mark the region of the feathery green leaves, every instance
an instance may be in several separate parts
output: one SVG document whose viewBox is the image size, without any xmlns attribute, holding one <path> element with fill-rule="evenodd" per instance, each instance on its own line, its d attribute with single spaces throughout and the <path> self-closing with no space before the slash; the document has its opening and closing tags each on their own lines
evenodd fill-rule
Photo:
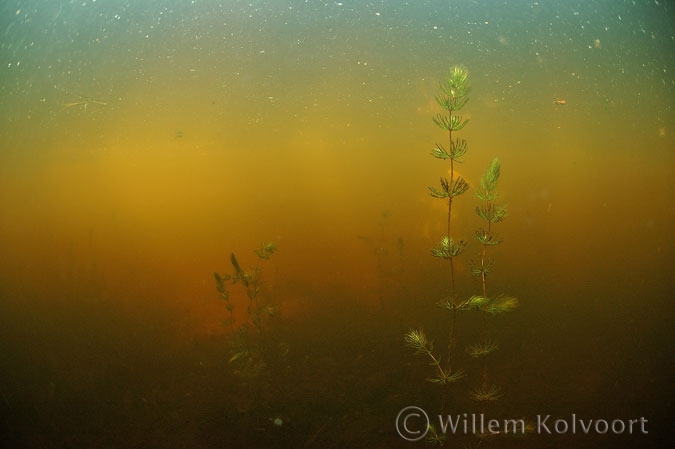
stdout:
<svg viewBox="0 0 675 449">
<path fill-rule="evenodd" d="M 498 181 L 500 174 L 500 162 L 498 158 L 494 158 L 491 163 L 488 169 L 481 178 L 479 187 L 476 192 L 476 197 L 484 201 L 493 201 L 499 196 L 496 190 Z"/>
<path fill-rule="evenodd" d="M 475 400 L 480 401 L 493 401 L 498 399 L 502 396 L 501 392 L 501 388 L 495 385 L 491 385 L 488 387 L 484 387 L 482 386 L 472 391 L 472 395 Z"/>
<path fill-rule="evenodd" d="M 448 151 L 440 144 L 436 144 L 436 148 L 433 149 L 431 153 L 432 156 L 443 160 L 451 159 L 457 162 L 461 162 L 459 159 L 466 153 L 467 149 L 467 143 L 465 139 L 457 139 L 451 142 L 450 151 Z"/>
<path fill-rule="evenodd" d="M 451 257 L 455 257 L 461 253 L 466 246 L 466 242 L 462 240 L 456 241 L 448 236 L 444 236 L 440 241 L 438 246 L 431 249 L 431 254 L 435 257 L 446 259 L 450 259 Z"/>
<path fill-rule="evenodd" d="M 406 345 L 414 349 L 416 353 L 425 354 L 431 351 L 433 347 L 432 343 L 428 341 L 423 329 L 422 328 L 418 329 L 412 329 L 407 333 L 405 334 L 404 339 Z"/>
<path fill-rule="evenodd" d="M 500 222 L 508 215 L 508 211 L 506 206 L 498 205 L 492 202 L 486 202 L 476 207 L 475 212 L 476 210 L 477 215 L 483 219 L 492 223 L 496 223 Z"/>
<path fill-rule="evenodd" d="M 478 277 L 482 277 L 483 274 L 487 274 L 493 271 L 495 264 L 494 260 L 490 258 L 484 258 L 479 261 L 474 259 L 470 261 L 471 272 L 473 276 Z"/>
<path fill-rule="evenodd" d="M 463 369 L 459 369 L 451 373 L 444 373 L 440 376 L 436 378 L 430 378 L 426 380 L 432 383 L 445 384 L 452 383 L 456 382 L 464 377 L 465 377 L 465 373 Z"/>
<path fill-rule="evenodd" d="M 468 80 L 468 70 L 463 67 L 456 66 L 451 69 L 449 77 L 440 86 L 443 94 L 436 97 L 437 102 L 445 111 L 459 111 L 468 101 L 468 95 L 471 89 Z"/>
<path fill-rule="evenodd" d="M 441 178 L 440 181 L 441 187 L 441 191 L 435 188 L 430 186 L 429 188 L 431 196 L 435 198 L 443 198 L 454 197 L 458 196 L 467 191 L 470 187 L 466 180 L 460 176 L 457 176 L 453 181 L 451 186 L 447 178 Z"/>
<path fill-rule="evenodd" d="M 518 307 L 519 303 L 518 299 L 510 296 L 501 295 L 494 299 L 486 298 L 481 295 L 474 295 L 467 300 L 466 305 L 467 308 L 476 310 L 495 315 L 511 311 Z"/>
<path fill-rule="evenodd" d="M 467 348 L 467 353 L 472 357 L 476 358 L 485 356 L 499 349 L 499 345 L 496 343 L 487 341 L 483 344 L 475 344 Z"/>
<path fill-rule="evenodd" d="M 489 246 L 493 246 L 501 243 L 502 241 L 496 234 L 483 228 L 479 228 L 474 234 L 477 239 L 481 244 Z"/>
<path fill-rule="evenodd" d="M 462 120 L 462 116 L 452 115 L 437 114 L 433 119 L 434 123 L 442 129 L 446 131 L 459 131 L 467 124 L 469 120 Z"/>
<path fill-rule="evenodd" d="M 512 311 L 519 306 L 519 302 L 517 298 L 509 296 L 503 296 L 503 295 L 490 302 L 485 309 L 486 312 L 492 314 L 500 314 L 506 312 Z"/>
</svg>

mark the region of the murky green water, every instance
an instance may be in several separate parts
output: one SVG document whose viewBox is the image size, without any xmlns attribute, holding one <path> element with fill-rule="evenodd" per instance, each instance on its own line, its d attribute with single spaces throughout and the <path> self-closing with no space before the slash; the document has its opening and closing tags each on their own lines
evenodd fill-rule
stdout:
<svg viewBox="0 0 675 449">
<path fill-rule="evenodd" d="M 659 447 L 670 439 L 674 283 L 670 274 L 673 248 L 675 35 L 673 5 L 666 1 L 349 2 L 295 1 L 32 1 L 3 2 L 0 23 L 0 441 L 9 447 L 195 447 L 414 447 L 397 433 L 395 422 L 399 410 L 415 404 L 430 414 L 512 419 L 587 420 L 622 421 L 645 418 L 647 433 L 599 429 L 491 439 L 480 447 Z M 501 159 L 500 197 L 510 214 L 494 228 L 504 242 L 490 250 L 496 267 L 489 277 L 490 291 L 518 297 L 519 309 L 484 322 L 478 311 L 457 316 L 455 363 L 467 376 L 446 390 L 427 381 L 435 369 L 403 343 L 404 333 L 422 327 L 440 354 L 445 352 L 451 315 L 434 305 L 449 295 L 449 265 L 429 254 L 446 230 L 447 205 L 428 194 L 450 167 L 429 154 L 448 137 L 433 123 L 439 84 L 455 64 L 469 69 L 472 92 L 462 114 L 470 123 L 456 135 L 468 141 L 468 152 L 456 169 L 474 188 L 455 201 L 452 232 L 470 243 L 454 263 L 458 297 L 480 295 L 481 283 L 469 274 L 482 249 L 472 234 L 481 225 L 473 192 L 493 156 Z M 489 380 L 501 386 L 501 398 L 486 405 L 470 398 L 484 371 L 464 350 L 481 339 L 485 328 L 500 349 L 489 358 Z M 234 252 L 242 270 L 239 282 L 225 281 L 229 299 L 220 298 L 213 272 L 238 276 L 229 257 Z M 445 447 L 479 446 L 474 435 L 450 434 Z M 253 252 L 268 241 L 279 249 L 266 261 Z"/>
</svg>

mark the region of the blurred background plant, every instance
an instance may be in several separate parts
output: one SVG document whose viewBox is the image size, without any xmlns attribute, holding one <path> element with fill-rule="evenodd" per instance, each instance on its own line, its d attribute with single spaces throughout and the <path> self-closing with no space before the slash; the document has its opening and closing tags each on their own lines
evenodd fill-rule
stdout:
<svg viewBox="0 0 675 449">
<path fill-rule="evenodd" d="M 228 362 L 236 373 L 245 377 L 257 377 L 266 372 L 268 364 L 267 359 L 268 344 L 266 340 L 265 330 L 269 319 L 276 315 L 277 307 L 271 301 L 271 294 L 268 290 L 265 300 L 261 300 L 261 292 L 263 288 L 263 271 L 260 265 L 256 266 L 244 271 L 234 253 L 229 257 L 233 270 L 231 274 L 226 272 L 220 273 L 214 272 L 217 293 L 223 301 L 228 312 L 228 316 L 223 322 L 223 326 L 231 332 L 229 341 L 230 351 Z M 235 313 L 235 303 L 232 299 L 228 285 L 233 286 L 239 284 L 244 288 L 248 300 L 245 315 L 241 324 L 237 327 L 237 319 Z M 278 248 L 271 242 L 262 244 L 260 248 L 255 251 L 258 261 L 268 261 Z"/>
</svg>

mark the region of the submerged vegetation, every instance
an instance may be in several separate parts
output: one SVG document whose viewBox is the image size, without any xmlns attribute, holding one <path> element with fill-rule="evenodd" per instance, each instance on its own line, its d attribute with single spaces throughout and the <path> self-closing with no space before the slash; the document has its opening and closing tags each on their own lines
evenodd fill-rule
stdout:
<svg viewBox="0 0 675 449">
<path fill-rule="evenodd" d="M 445 413 L 445 409 L 450 386 L 465 378 L 478 379 L 477 385 L 468 389 L 469 396 L 483 404 L 498 400 L 502 395 L 502 388 L 491 382 L 488 369 L 488 356 L 499 349 L 499 344 L 491 338 L 488 317 L 510 311 L 518 306 L 518 299 L 504 295 L 488 296 L 488 275 L 493 271 L 495 264 L 488 254 L 488 248 L 498 245 L 503 241 L 494 232 L 494 225 L 502 221 L 507 215 L 507 208 L 497 202 L 498 194 L 497 185 L 501 172 L 500 160 L 495 157 L 481 179 L 474 196 L 481 202 L 474 210 L 483 223 L 473 234 L 481 247 L 477 260 L 471 261 L 471 273 L 480 280 L 480 293 L 467 297 L 459 294 L 456 285 L 455 261 L 467 247 L 467 242 L 453 234 L 453 206 L 457 197 L 469 190 L 470 184 L 456 172 L 456 164 L 460 163 L 468 148 L 467 141 L 453 135 L 465 127 L 468 121 L 456 114 L 468 103 L 470 90 L 468 71 L 462 67 L 454 67 L 445 81 L 439 85 L 441 92 L 435 99 L 443 111 L 432 118 L 434 123 L 447 134 L 447 144 L 437 144 L 431 152 L 432 157 L 449 162 L 448 177 L 440 177 L 440 188 L 429 186 L 430 196 L 447 201 L 447 234 L 441 237 L 437 246 L 431 249 L 431 255 L 448 262 L 446 296 L 436 303 L 439 308 L 449 313 L 446 330 L 447 350 L 444 357 L 441 352 L 435 352 L 433 342 L 428 339 L 423 328 L 411 329 L 404 337 L 404 342 L 418 354 L 423 356 L 434 369 L 434 376 L 426 380 L 441 386 L 441 413 Z M 468 355 L 481 361 L 481 369 L 468 371 L 456 366 L 459 313 L 468 311 L 480 312 L 480 341 L 465 348 Z M 432 444 L 443 445 L 446 437 L 432 426 L 427 429 L 427 441 Z M 473 444 L 476 448 L 485 440 L 479 435 Z"/>
<path fill-rule="evenodd" d="M 216 288 L 220 298 L 225 302 L 228 318 L 222 323 L 230 332 L 230 354 L 228 363 L 234 367 L 235 373 L 247 377 L 256 377 L 264 373 L 267 367 L 266 354 L 267 346 L 264 333 L 267 321 L 275 315 L 276 307 L 268 297 L 264 302 L 259 297 L 263 284 L 261 266 L 256 266 L 244 272 L 236 256 L 233 252 L 229 257 L 233 270 L 232 274 L 214 272 Z M 228 284 L 234 285 L 239 284 L 245 289 L 248 300 L 245 317 L 242 324 L 235 328 L 237 321 L 234 314 L 235 304 L 232 299 L 228 288 Z M 275 243 L 264 243 L 255 252 L 260 261 L 268 261 L 277 249 Z"/>
<path fill-rule="evenodd" d="M 469 99 L 470 87 L 468 81 L 468 71 L 460 67 L 456 67 L 451 70 L 448 78 L 440 86 L 441 92 L 436 98 L 436 102 L 444 110 L 433 118 L 434 123 L 447 133 L 447 145 L 437 143 L 430 155 L 442 161 L 449 161 L 449 177 L 440 177 L 440 190 L 434 187 L 429 187 L 431 197 L 447 200 L 447 234 L 441 237 L 439 245 L 431 250 L 432 256 L 445 260 L 449 265 L 449 284 L 447 296 L 439 302 L 439 307 L 448 310 L 450 314 L 448 333 L 447 354 L 443 360 L 440 355 L 434 355 L 432 344 L 426 340 L 423 330 L 411 330 L 405 337 L 406 343 L 418 353 L 426 355 L 437 369 L 438 376 L 429 380 L 444 385 L 456 382 L 465 376 L 464 370 L 456 367 L 453 363 L 456 344 L 457 312 L 466 308 L 466 303 L 461 301 L 456 293 L 455 270 L 455 258 L 461 254 L 466 246 L 466 241 L 453 236 L 452 228 L 453 202 L 455 198 L 466 192 L 470 187 L 467 181 L 456 173 L 456 164 L 460 163 L 468 148 L 465 139 L 453 138 L 453 133 L 462 130 L 468 121 L 455 113 L 464 107 Z M 442 393 L 444 405 L 446 392 L 445 388 Z"/>
<path fill-rule="evenodd" d="M 503 240 L 494 233 L 494 225 L 502 221 L 507 215 L 506 207 L 497 203 L 498 196 L 497 185 L 501 170 L 500 160 L 495 157 L 481 179 L 475 195 L 481 202 L 475 209 L 476 213 L 485 223 L 475 231 L 475 238 L 482 245 L 478 259 L 472 261 L 472 274 L 480 280 L 481 294 L 472 296 L 469 300 L 470 307 L 481 313 L 482 341 L 469 347 L 467 351 L 472 357 L 480 359 L 482 364 L 480 385 L 472 391 L 473 398 L 479 401 L 493 401 L 501 397 L 501 387 L 490 382 L 488 372 L 488 355 L 496 351 L 500 346 L 490 339 L 488 319 L 490 315 L 496 315 L 511 311 L 518 306 L 518 300 L 512 296 L 500 295 L 494 297 L 488 296 L 488 274 L 493 271 L 495 263 L 488 255 L 488 248 L 499 245 Z"/>
</svg>

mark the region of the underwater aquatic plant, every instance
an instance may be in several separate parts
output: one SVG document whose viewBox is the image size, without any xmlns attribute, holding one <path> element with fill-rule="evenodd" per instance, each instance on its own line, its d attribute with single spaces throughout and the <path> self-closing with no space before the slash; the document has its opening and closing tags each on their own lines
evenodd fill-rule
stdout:
<svg viewBox="0 0 675 449">
<path fill-rule="evenodd" d="M 431 249 L 431 255 L 449 262 L 449 273 L 448 294 L 446 298 L 438 303 L 439 307 L 450 312 L 450 320 L 448 332 L 447 355 L 441 365 L 441 357 L 434 354 L 431 343 L 427 341 L 423 330 L 410 331 L 405 337 L 406 344 L 414 348 L 417 353 L 424 354 L 431 360 L 430 364 L 436 367 L 438 376 L 430 381 L 444 385 L 455 382 L 464 376 L 464 371 L 456 368 L 453 363 L 456 344 L 457 312 L 466 309 L 466 301 L 459 300 L 455 286 L 455 260 L 465 249 L 466 241 L 452 236 L 453 204 L 455 198 L 466 192 L 470 187 L 468 182 L 456 173 L 455 166 L 467 152 L 468 146 L 465 139 L 456 138 L 453 134 L 464 128 L 469 121 L 456 114 L 468 103 L 470 90 L 468 70 L 458 66 L 452 68 L 447 78 L 440 85 L 440 93 L 434 98 L 443 111 L 433 116 L 433 122 L 447 134 L 447 144 L 437 143 L 431 152 L 431 156 L 442 161 L 449 161 L 449 177 L 440 177 L 440 188 L 429 187 L 430 196 L 447 201 L 447 232 L 440 240 L 437 246 Z M 442 390 L 445 398 L 446 391 Z"/>
<path fill-rule="evenodd" d="M 429 382 L 444 384 L 456 382 L 464 376 L 464 370 L 457 370 L 453 372 L 446 371 L 441 365 L 440 361 L 433 353 L 433 346 L 432 342 L 428 341 L 423 329 L 411 329 L 404 337 L 406 344 L 415 350 L 417 354 L 425 355 L 431 359 L 430 365 L 435 366 L 438 372 L 438 377 L 427 379 Z"/>
<path fill-rule="evenodd" d="M 460 300 L 455 287 L 455 258 L 461 255 L 467 245 L 466 241 L 455 237 L 452 232 L 454 199 L 470 189 L 468 182 L 455 172 L 455 166 L 467 152 L 467 140 L 457 138 L 452 134 L 466 127 L 467 121 L 455 113 L 467 105 L 470 89 L 468 71 L 461 67 L 454 67 L 445 81 L 440 85 L 441 93 L 436 97 L 436 101 L 443 111 L 432 118 L 434 123 L 447 133 L 447 146 L 437 144 L 430 154 L 434 157 L 449 162 L 449 177 L 440 177 L 440 187 L 429 187 L 431 197 L 447 200 L 447 233 L 431 251 L 431 255 L 449 263 L 449 295 L 437 303 L 439 308 L 450 312 L 448 331 L 447 357 L 441 363 L 441 357 L 434 352 L 433 345 L 422 328 L 410 330 L 404 337 L 404 342 L 418 354 L 426 357 L 435 369 L 437 375 L 429 381 L 443 385 L 453 383 L 465 377 L 465 370 L 455 368 L 453 359 L 457 342 L 457 330 L 458 312 L 474 310 L 481 313 L 481 341 L 468 347 L 467 352 L 471 357 L 480 359 L 482 363 L 479 385 L 470 391 L 471 396 L 482 403 L 493 402 L 502 396 L 500 387 L 489 382 L 487 357 L 499 349 L 499 344 L 489 338 L 488 317 L 513 310 L 518 306 L 518 299 L 505 295 L 488 296 L 488 275 L 494 269 L 495 263 L 488 255 L 488 249 L 498 245 L 503 241 L 494 231 L 494 225 L 503 221 L 508 214 L 507 208 L 497 202 L 498 196 L 497 186 L 501 172 L 500 159 L 493 159 L 488 169 L 480 180 L 475 195 L 481 203 L 474 210 L 483 223 L 473 234 L 481 248 L 478 259 L 471 261 L 471 273 L 481 281 L 481 293 Z M 443 437 L 430 427 L 428 442 L 435 444 L 443 444 Z M 442 413 L 448 390 L 444 388 L 441 394 Z M 479 436 L 473 447 L 478 447 L 486 440 L 485 436 Z"/>
<path fill-rule="evenodd" d="M 433 424 L 429 424 L 427 427 L 427 433 L 425 437 L 426 442 L 431 445 L 440 446 L 444 444 L 447 439 L 447 434 L 440 432 L 438 432 Z"/>
<path fill-rule="evenodd" d="M 275 244 L 271 242 L 267 243 L 262 244 L 260 249 L 255 250 L 255 251 L 257 255 L 260 259 L 269 260 L 271 256 L 275 251 L 276 253 L 277 248 Z"/>
<path fill-rule="evenodd" d="M 453 359 L 456 342 L 457 311 L 459 302 L 455 286 L 455 274 L 454 259 L 461 254 L 467 243 L 463 240 L 453 238 L 452 229 L 452 216 L 453 200 L 469 189 L 469 184 L 460 176 L 455 173 L 455 163 L 460 163 L 467 150 L 468 146 L 465 139 L 453 138 L 453 133 L 463 129 L 468 122 L 455 113 L 466 105 L 469 99 L 468 95 L 471 90 L 468 80 L 469 76 L 467 69 L 456 65 L 450 71 L 449 75 L 444 82 L 440 84 L 441 93 L 435 97 L 437 104 L 442 108 L 442 112 L 433 117 L 434 123 L 447 133 L 448 148 L 437 143 L 431 154 L 435 158 L 449 161 L 449 179 L 444 177 L 440 179 L 441 190 L 429 186 L 431 196 L 435 198 L 447 199 L 448 210 L 447 219 L 447 234 L 441 238 L 439 246 L 431 250 L 433 257 L 439 257 L 448 261 L 450 266 L 449 298 L 444 303 L 450 305 L 451 320 L 450 324 L 446 372 L 453 372 Z"/>
<path fill-rule="evenodd" d="M 477 388 L 472 391 L 472 395 L 476 400 L 481 401 L 493 401 L 499 399 L 502 395 L 500 394 L 501 388 L 495 385 L 484 385 Z"/>
<path fill-rule="evenodd" d="M 471 357 L 481 357 L 491 353 L 495 351 L 499 348 L 498 344 L 491 342 L 484 342 L 486 343 L 475 344 L 470 346 L 467 351 Z"/>
<path fill-rule="evenodd" d="M 266 321 L 276 313 L 276 307 L 269 302 L 261 303 L 258 298 L 262 287 L 262 268 L 258 266 L 244 272 L 234 252 L 230 256 L 230 262 L 234 270 L 233 274 L 214 272 L 216 288 L 220 298 L 224 300 L 230 316 L 223 323 L 230 328 L 235 324 L 234 311 L 235 307 L 227 286 L 229 281 L 232 285 L 239 283 L 244 287 L 249 301 L 246 311 L 246 322 L 240 326 L 238 330 L 232 332 L 230 338 L 231 354 L 227 362 L 234 366 L 235 373 L 248 377 L 256 377 L 264 371 L 267 365 L 265 361 L 265 344 L 263 336 Z M 255 252 L 260 260 L 268 260 L 277 250 L 275 243 L 264 243 Z M 256 330 L 257 337 L 252 336 L 249 330 L 250 326 Z"/>
<path fill-rule="evenodd" d="M 503 205 L 496 203 L 498 196 L 497 185 L 501 171 L 501 165 L 498 158 L 494 158 L 489 167 L 481 178 L 480 183 L 475 195 L 482 203 L 475 208 L 476 214 L 486 223 L 477 229 L 474 235 L 481 245 L 481 251 L 478 259 L 472 262 L 472 274 L 480 279 L 481 285 L 481 295 L 474 295 L 469 300 L 469 307 L 482 312 L 482 342 L 472 346 L 467 349 L 470 355 L 482 359 L 482 377 L 481 385 L 472 393 L 475 399 L 481 401 L 492 401 L 499 398 L 499 387 L 489 384 L 488 373 L 487 356 L 498 349 L 498 345 L 489 340 L 488 329 L 488 316 L 500 314 L 514 310 L 519 304 L 518 299 L 510 296 L 500 295 L 493 297 L 488 296 L 487 285 L 488 274 L 494 269 L 494 261 L 488 257 L 488 248 L 498 245 L 503 241 L 494 232 L 493 226 L 502 221 L 508 214 L 507 208 Z"/>
<path fill-rule="evenodd" d="M 228 320 L 223 323 L 229 327 L 234 324 L 234 318 L 233 313 L 234 309 L 234 305 L 231 300 L 229 292 L 225 283 L 230 280 L 231 276 L 228 274 L 220 274 L 214 271 L 214 276 L 216 283 L 216 288 L 219 294 L 220 298 L 225 301 L 226 308 L 229 312 L 229 316 Z"/>
</svg>

